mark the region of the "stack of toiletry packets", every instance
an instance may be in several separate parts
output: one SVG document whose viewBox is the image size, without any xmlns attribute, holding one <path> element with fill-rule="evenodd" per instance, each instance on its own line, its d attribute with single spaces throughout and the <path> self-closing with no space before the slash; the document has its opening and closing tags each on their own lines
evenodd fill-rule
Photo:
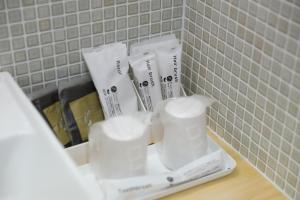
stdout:
<svg viewBox="0 0 300 200">
<path fill-rule="evenodd" d="M 119 43 L 115 43 L 94 48 L 82 49 L 83 55 L 86 62 L 98 93 L 106 119 L 124 114 L 130 114 L 138 110 L 138 102 L 128 73 L 130 64 L 133 74 L 133 79 L 139 95 L 147 111 L 154 111 L 158 103 L 165 99 L 180 96 L 181 74 L 181 46 L 174 35 L 169 35 L 161 37 L 155 38 L 133 45 L 130 50 L 131 52 L 129 58 L 127 55 L 127 49 L 125 44 Z"/>
<path fill-rule="evenodd" d="M 87 141 L 89 128 L 93 123 L 125 114 L 130 114 L 144 109 L 151 112 L 155 110 L 156 106 L 164 99 L 180 96 L 181 56 L 181 47 L 174 34 L 161 37 L 155 38 L 136 44 L 131 47 L 131 53 L 129 57 L 127 54 L 127 48 L 125 44 L 119 43 L 101 46 L 96 48 L 90 48 L 82 50 L 83 55 L 89 69 L 92 80 L 88 77 L 78 77 L 69 81 L 60 81 L 58 85 L 42 89 L 34 92 L 30 96 L 31 101 L 52 129 L 58 140 L 66 147 L 79 144 Z M 132 81 L 129 75 L 129 63 L 133 74 Z M 142 103 L 137 102 L 141 99 Z"/>
</svg>

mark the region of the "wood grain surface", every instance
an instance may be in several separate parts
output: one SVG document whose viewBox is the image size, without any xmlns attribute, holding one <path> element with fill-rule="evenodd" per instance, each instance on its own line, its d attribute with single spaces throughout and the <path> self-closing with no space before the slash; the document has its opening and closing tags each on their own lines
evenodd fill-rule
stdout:
<svg viewBox="0 0 300 200">
<path fill-rule="evenodd" d="M 222 178 L 197 186 L 181 192 L 176 193 L 161 199 L 165 200 L 221 200 L 277 200 L 288 199 L 278 190 L 264 177 L 250 165 L 236 152 L 230 147 L 226 144 L 218 137 L 212 133 L 208 134 L 228 153 L 235 159 L 237 163 L 237 167 L 232 173 Z"/>
</svg>

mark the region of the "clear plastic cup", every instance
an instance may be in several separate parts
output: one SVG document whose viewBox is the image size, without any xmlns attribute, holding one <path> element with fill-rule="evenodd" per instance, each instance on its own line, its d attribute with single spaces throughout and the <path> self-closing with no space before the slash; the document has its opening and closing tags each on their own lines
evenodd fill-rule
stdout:
<svg viewBox="0 0 300 200">
<path fill-rule="evenodd" d="M 207 106 L 211 104 L 209 101 L 204 101 L 198 96 L 191 96 L 189 97 L 181 97 L 174 99 L 169 100 L 163 107 L 161 114 L 161 120 L 164 128 L 164 132 L 162 141 L 161 152 L 161 159 L 165 166 L 172 170 L 177 169 L 199 158 L 207 153 L 207 145 L 208 147 L 207 139 L 206 116 L 206 110 Z"/>
<path fill-rule="evenodd" d="M 130 116 L 118 116 L 120 117 L 111 118 L 103 122 L 97 123 L 91 126 L 89 136 L 89 145 L 90 161 L 93 171 L 98 179 L 117 179 L 131 177 L 145 174 L 145 170 L 147 154 L 147 148 L 149 133 L 149 131 L 145 125 L 140 121 Z"/>
</svg>

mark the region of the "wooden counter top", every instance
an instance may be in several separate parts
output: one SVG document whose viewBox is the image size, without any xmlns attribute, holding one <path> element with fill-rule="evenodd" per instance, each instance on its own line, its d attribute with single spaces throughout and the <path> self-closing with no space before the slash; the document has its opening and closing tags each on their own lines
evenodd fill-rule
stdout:
<svg viewBox="0 0 300 200">
<path fill-rule="evenodd" d="M 235 170 L 230 174 L 222 178 L 188 189 L 181 192 L 176 193 L 161 199 L 166 200 L 195 200 L 199 199 L 204 200 L 252 200 L 265 200 L 269 199 L 274 200 L 288 199 L 279 191 L 255 169 L 251 166 L 237 153 L 233 149 L 227 145 L 219 138 L 215 134 L 210 133 L 209 135 L 228 153 L 236 160 L 237 166 Z"/>
</svg>

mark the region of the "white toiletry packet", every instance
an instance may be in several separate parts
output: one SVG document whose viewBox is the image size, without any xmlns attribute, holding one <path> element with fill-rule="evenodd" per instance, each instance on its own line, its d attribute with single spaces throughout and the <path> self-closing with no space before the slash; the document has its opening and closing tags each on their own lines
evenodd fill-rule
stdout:
<svg viewBox="0 0 300 200">
<path fill-rule="evenodd" d="M 219 150 L 206 155 L 174 171 L 167 172 L 163 174 L 159 175 L 150 175 L 130 178 L 124 179 L 115 179 L 99 180 L 98 182 L 100 186 L 105 194 L 106 198 L 111 200 L 118 199 L 137 199 L 137 197 L 158 191 L 190 181 L 196 179 L 209 175 L 218 171 L 222 170 L 224 166 L 224 156 L 223 152 Z"/>
<path fill-rule="evenodd" d="M 119 43 L 114 43 L 116 44 L 107 45 L 95 48 L 82 49 L 83 56 L 86 62 L 92 78 L 99 95 L 105 117 L 106 119 L 111 117 L 118 116 L 124 114 L 129 114 L 138 111 L 137 98 L 132 84 L 128 74 L 129 65 L 128 64 L 127 49 L 125 44 Z"/>
<path fill-rule="evenodd" d="M 178 40 L 173 33 L 169 35 L 161 36 L 142 41 L 142 42 L 131 45 L 130 51 L 130 55 L 134 55 L 140 53 L 151 51 L 152 51 L 155 49 L 157 49 L 168 46 L 177 46 L 179 45 L 179 41 Z"/>
<path fill-rule="evenodd" d="M 132 55 L 140 53 L 150 52 L 154 52 L 156 56 L 158 65 L 158 70 L 160 77 L 161 87 L 163 100 L 164 99 L 180 96 L 181 74 L 181 56 L 182 48 L 175 36 L 176 35 L 167 35 L 161 37 L 155 38 L 136 44 L 132 45 L 130 50 Z"/>
<path fill-rule="evenodd" d="M 157 58 L 159 65 L 159 70 L 161 78 L 161 87 L 163 98 L 164 99 L 166 99 L 180 96 L 181 76 L 181 57 L 182 47 L 178 45 L 179 46 L 174 46 L 170 48 L 165 47 L 157 50 Z"/>
<path fill-rule="evenodd" d="M 157 66 L 156 57 L 154 53 L 150 53 L 146 52 L 148 53 L 143 53 L 134 55 L 129 57 L 129 62 L 132 69 L 135 81 L 136 86 L 138 90 L 140 96 L 147 111 L 153 111 L 158 103 L 163 100 L 162 99 L 161 89 Z"/>
</svg>

